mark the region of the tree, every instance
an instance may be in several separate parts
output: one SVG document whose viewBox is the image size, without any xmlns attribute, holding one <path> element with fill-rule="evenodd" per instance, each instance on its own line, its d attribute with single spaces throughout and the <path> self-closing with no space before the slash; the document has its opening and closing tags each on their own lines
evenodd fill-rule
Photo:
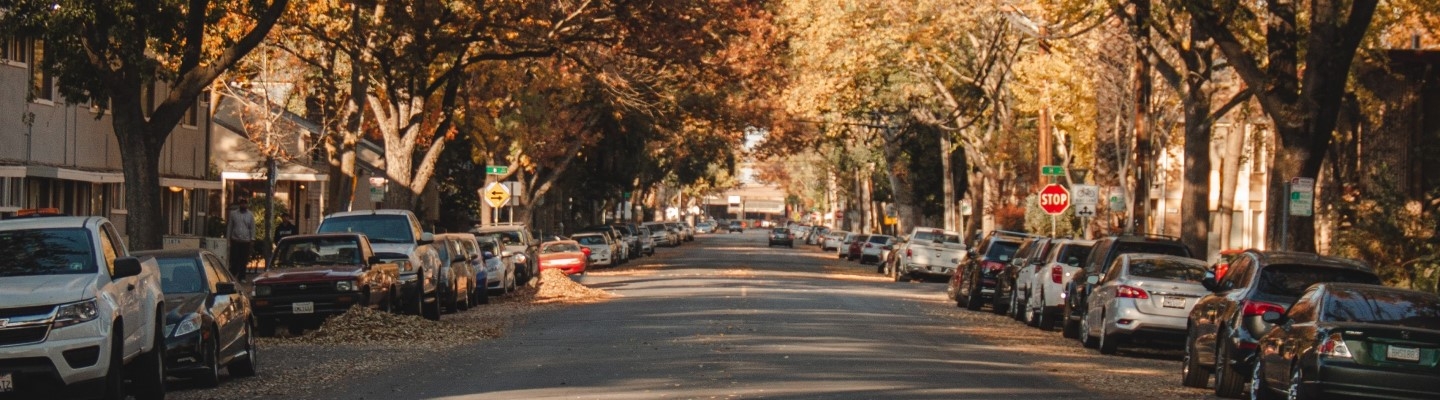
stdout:
<svg viewBox="0 0 1440 400">
<path fill-rule="evenodd" d="M 1316 177 L 1335 129 L 1354 56 L 1370 25 L 1378 4 L 1377 0 L 1266 1 L 1261 9 L 1248 8 L 1247 3 L 1204 1 L 1185 2 L 1186 8 L 1193 16 L 1194 27 L 1213 40 L 1243 81 L 1254 90 L 1261 107 L 1275 124 L 1277 147 L 1270 164 L 1267 197 L 1267 242 L 1271 247 L 1300 251 L 1315 251 L 1315 222 L 1313 218 L 1298 218 L 1285 225 L 1282 219 L 1289 218 L 1284 206 L 1289 200 L 1285 184 L 1293 177 Z"/>
<path fill-rule="evenodd" d="M 261 43 L 288 5 L 288 0 L 238 2 L 184 1 L 129 1 L 86 2 L 35 0 L 0 0 L 0 26 L 11 33 L 25 33 L 43 38 L 48 52 L 43 67 L 55 74 L 62 95 L 73 101 L 93 100 L 112 111 L 113 127 L 121 152 L 129 216 L 126 231 L 131 247 L 138 250 L 161 248 L 163 230 L 160 198 L 159 159 L 167 137 L 204 90 L 219 76 Z M 165 81 L 168 92 L 152 94 L 159 103 L 153 110 L 144 110 L 146 86 Z"/>
</svg>

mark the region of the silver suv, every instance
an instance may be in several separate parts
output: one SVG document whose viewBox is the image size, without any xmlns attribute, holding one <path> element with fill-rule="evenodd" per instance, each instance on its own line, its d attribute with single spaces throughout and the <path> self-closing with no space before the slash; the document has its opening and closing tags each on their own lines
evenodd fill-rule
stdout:
<svg viewBox="0 0 1440 400">
<path fill-rule="evenodd" d="M 517 283 L 521 285 L 528 284 L 532 278 L 538 277 L 538 243 L 524 224 L 518 223 L 509 223 L 507 224 L 498 224 L 478 228 L 471 232 L 478 236 L 488 236 L 496 238 L 503 247 L 501 257 L 511 262 L 516 272 Z"/>
</svg>

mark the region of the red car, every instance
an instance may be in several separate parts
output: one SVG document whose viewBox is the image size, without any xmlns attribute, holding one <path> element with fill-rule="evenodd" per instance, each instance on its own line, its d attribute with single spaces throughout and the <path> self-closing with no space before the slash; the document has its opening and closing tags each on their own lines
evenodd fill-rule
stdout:
<svg viewBox="0 0 1440 400">
<path fill-rule="evenodd" d="M 857 260 L 861 259 L 863 246 L 867 243 L 871 235 L 865 234 L 859 234 L 851 241 L 845 255 L 846 260 Z"/>
<path fill-rule="evenodd" d="M 284 323 L 293 334 L 300 334 L 306 328 L 316 328 L 329 316 L 343 313 L 353 306 L 358 306 L 390 310 L 396 301 L 394 294 L 398 279 L 398 264 L 381 262 L 374 255 L 369 241 L 365 235 L 357 233 L 324 234 L 287 236 L 278 243 L 270 269 L 254 279 L 253 311 L 260 336 L 272 336 L 278 323 Z"/>
<path fill-rule="evenodd" d="M 567 275 L 585 273 L 589 258 L 589 249 L 572 240 L 560 240 L 543 243 L 540 248 L 539 255 L 540 270 L 553 269 L 559 269 Z"/>
</svg>

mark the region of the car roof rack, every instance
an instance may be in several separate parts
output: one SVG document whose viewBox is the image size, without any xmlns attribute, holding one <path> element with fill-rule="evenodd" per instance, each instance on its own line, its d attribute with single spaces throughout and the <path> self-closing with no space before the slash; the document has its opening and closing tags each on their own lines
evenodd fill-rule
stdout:
<svg viewBox="0 0 1440 400">
<path fill-rule="evenodd" d="M 16 211 L 10 219 L 32 218 L 53 217 L 70 216 L 62 212 L 57 208 L 51 208 L 35 208 L 23 209 Z"/>
<path fill-rule="evenodd" d="M 1148 240 L 1152 239 L 1171 240 L 1177 241 L 1181 240 L 1179 237 L 1167 235 L 1150 233 L 1132 233 L 1130 234 L 1119 234 L 1113 236 L 1119 239 L 1143 239 Z"/>
</svg>

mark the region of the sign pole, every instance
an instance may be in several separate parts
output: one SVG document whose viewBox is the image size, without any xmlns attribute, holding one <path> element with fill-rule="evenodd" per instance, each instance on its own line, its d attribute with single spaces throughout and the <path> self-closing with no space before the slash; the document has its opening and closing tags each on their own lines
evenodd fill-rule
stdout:
<svg viewBox="0 0 1440 400">
<path fill-rule="evenodd" d="M 1277 246 L 1282 251 L 1288 249 L 1288 222 L 1290 218 L 1290 213 L 1288 209 L 1278 211 L 1282 213 L 1280 242 Z M 1292 191 L 1290 182 L 1284 182 L 1284 192 L 1288 194 Z"/>
</svg>

